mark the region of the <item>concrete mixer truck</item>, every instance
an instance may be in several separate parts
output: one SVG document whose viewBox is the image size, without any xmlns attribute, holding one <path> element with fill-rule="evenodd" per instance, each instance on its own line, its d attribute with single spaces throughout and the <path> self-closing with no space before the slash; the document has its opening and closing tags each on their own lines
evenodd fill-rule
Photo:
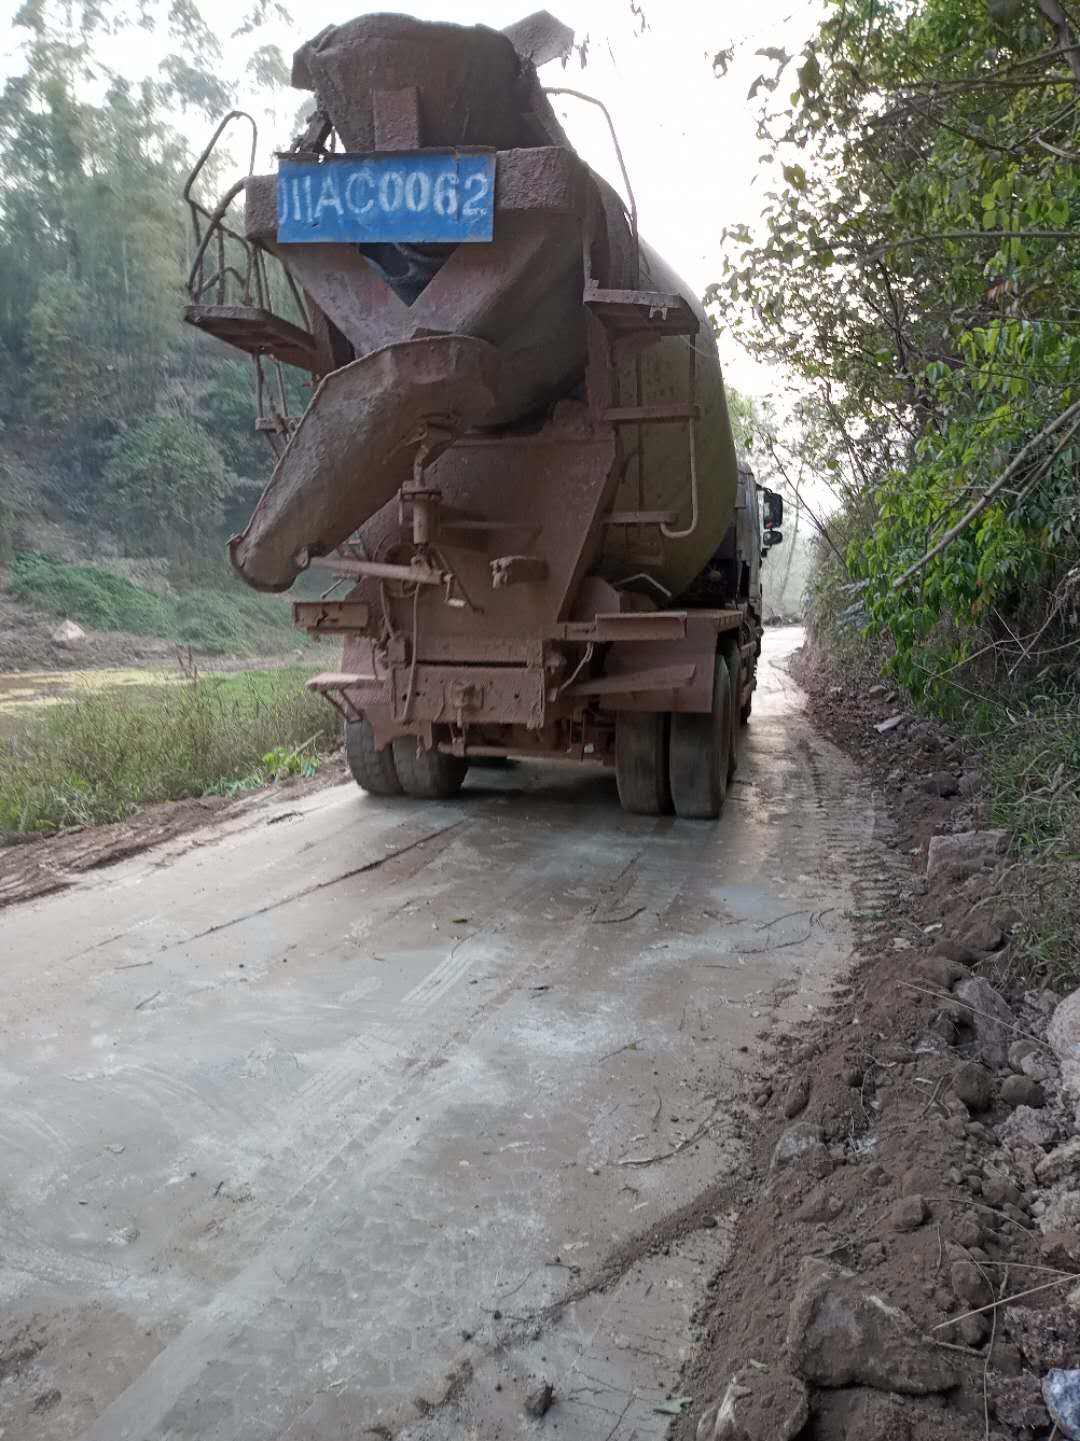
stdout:
<svg viewBox="0 0 1080 1441">
<path fill-rule="evenodd" d="M 544 11 L 503 32 L 375 14 L 324 30 L 295 53 L 291 82 L 315 97 L 308 126 L 270 175 L 247 174 L 210 210 L 196 198 L 197 178 L 230 116 L 225 118 L 187 185 L 196 241 L 186 321 L 254 357 L 257 420 L 277 459 L 248 525 L 229 542 L 232 566 L 259 591 L 286 591 L 303 571 L 328 571 L 323 598 L 294 601 L 294 621 L 312 635 L 343 640 L 342 666 L 308 682 L 342 713 L 347 755 L 356 782 L 374 796 L 452 797 L 475 757 L 538 758 L 613 765 L 621 804 L 634 813 L 713 819 L 722 808 L 751 706 L 761 639 L 760 564 L 781 536 L 782 502 L 738 466 L 713 334 L 699 303 L 641 238 L 626 168 L 623 197 L 584 164 L 561 129 L 536 67 L 565 50 L 571 34 Z M 310 399 L 284 372 L 309 372 Z M 242 194 L 243 221 L 230 217 Z"/>
</svg>

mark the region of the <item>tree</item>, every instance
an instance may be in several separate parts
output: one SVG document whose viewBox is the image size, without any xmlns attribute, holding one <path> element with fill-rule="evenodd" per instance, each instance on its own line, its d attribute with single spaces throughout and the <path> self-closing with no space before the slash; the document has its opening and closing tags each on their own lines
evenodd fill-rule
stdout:
<svg viewBox="0 0 1080 1441">
<path fill-rule="evenodd" d="M 134 554 L 179 556 L 206 551 L 207 538 L 220 528 L 224 502 L 232 481 L 217 446 L 202 427 L 182 415 L 165 413 L 148 418 L 118 443 L 103 475 L 102 508 L 118 534 L 126 537 Z"/>
<path fill-rule="evenodd" d="M 204 453 L 202 469 L 212 487 L 228 468 L 253 479 L 265 464 L 248 442 L 252 420 L 250 365 L 207 345 L 180 323 L 193 241 L 182 189 L 192 162 L 188 140 L 175 126 L 176 114 L 194 109 L 216 118 L 231 102 L 237 85 L 220 77 L 220 46 L 192 0 L 70 0 L 27 0 L 14 21 L 22 40 L 22 67 L 0 90 L 0 381 L 0 417 L 13 441 L 55 462 L 53 501 L 67 515 L 91 510 L 99 520 L 121 516 L 111 497 L 116 461 L 160 412 L 174 443 L 177 415 L 203 418 L 199 444 L 217 449 L 213 463 Z M 113 75 L 101 61 L 103 37 L 141 26 L 167 35 L 173 48 L 154 72 L 136 80 Z M 284 68 L 274 46 L 259 46 L 250 61 L 251 76 L 262 86 L 280 84 Z M 260 2 L 244 23 L 253 32 L 276 7 Z M 137 512 L 153 522 L 153 507 L 137 507 L 123 516 L 126 535 Z M 241 441 L 236 435 L 241 390 L 249 397 Z M 220 524 L 220 497 L 210 493 L 205 515 Z M 171 495 L 164 495 L 161 510 L 176 525 Z M 164 482 L 168 468 L 159 464 L 146 472 Z"/>
<path fill-rule="evenodd" d="M 742 225 L 731 230 L 725 272 L 712 294 L 738 306 L 737 330 L 754 352 L 790 368 L 814 395 L 818 409 L 817 459 L 865 534 L 846 553 L 852 574 L 863 579 L 869 615 L 890 637 L 896 669 L 915 692 L 928 695 L 985 641 L 1046 607 L 1078 556 L 1077 429 L 1046 430 L 1080 395 L 1080 288 L 1071 240 L 1080 219 L 1080 95 L 1074 49 L 1062 42 L 1060 7 L 974 6 L 959 0 L 836 0 L 798 55 L 776 48 L 754 91 L 763 97 L 760 130 L 775 181 L 759 234 Z M 1021 454 L 1024 464 L 969 522 L 957 525 Z"/>
</svg>

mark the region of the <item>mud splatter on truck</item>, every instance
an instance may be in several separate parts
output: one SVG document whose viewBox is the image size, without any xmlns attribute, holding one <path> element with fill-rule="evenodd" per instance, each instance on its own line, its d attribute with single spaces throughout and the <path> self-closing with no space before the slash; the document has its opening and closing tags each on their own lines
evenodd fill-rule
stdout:
<svg viewBox="0 0 1080 1441">
<path fill-rule="evenodd" d="M 545 757 L 613 765 L 625 809 L 709 819 L 719 814 L 736 763 L 739 728 L 749 718 L 761 637 L 760 560 L 780 535 L 780 498 L 765 492 L 763 524 L 754 477 L 737 464 L 714 337 L 698 301 L 641 238 L 628 176 L 623 199 L 580 160 L 561 129 L 535 68 L 568 44 L 566 29 L 542 12 L 505 33 L 375 14 L 323 31 L 295 54 L 292 82 L 316 97 L 310 124 L 272 175 L 247 175 L 209 212 L 191 199 L 197 244 L 187 321 L 254 356 L 259 426 L 275 448 L 276 468 L 247 526 L 229 545 L 234 568 L 254 588 L 280 591 L 313 566 L 336 577 L 324 600 L 295 603 L 296 623 L 314 635 L 343 638 L 342 667 L 310 681 L 343 714 L 351 770 L 373 794 L 435 798 L 456 794 L 474 757 Z M 288 414 L 280 366 L 310 371 L 315 391 L 302 415 Z M 243 193 L 243 226 L 226 217 Z"/>
</svg>

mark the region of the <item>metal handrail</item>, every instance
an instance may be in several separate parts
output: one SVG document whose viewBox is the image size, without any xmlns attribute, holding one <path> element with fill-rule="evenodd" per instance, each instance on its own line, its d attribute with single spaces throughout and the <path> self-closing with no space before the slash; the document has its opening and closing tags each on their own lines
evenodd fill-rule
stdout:
<svg viewBox="0 0 1080 1441">
<path fill-rule="evenodd" d="M 561 87 L 545 87 L 543 93 L 548 96 L 553 95 L 562 95 L 576 98 L 597 107 L 605 117 L 620 168 L 629 203 L 629 212 L 633 241 L 632 274 L 632 283 L 635 287 L 638 283 L 640 259 L 639 246 L 638 208 L 625 161 L 611 114 L 605 104 L 595 97 L 571 88 Z"/>
</svg>

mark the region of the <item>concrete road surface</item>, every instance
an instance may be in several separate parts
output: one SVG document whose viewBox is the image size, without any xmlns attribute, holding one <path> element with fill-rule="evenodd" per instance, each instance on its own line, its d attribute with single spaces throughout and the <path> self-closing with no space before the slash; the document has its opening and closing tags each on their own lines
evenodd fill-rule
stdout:
<svg viewBox="0 0 1080 1441">
<path fill-rule="evenodd" d="M 770 1037 L 813 1012 L 846 962 L 852 887 L 882 885 L 871 800 L 842 757 L 812 729 L 785 665 L 800 632 L 771 631 L 734 792 L 719 824 L 622 815 L 610 773 L 522 766 L 473 772 L 460 800 L 439 804 L 375 801 L 349 785 L 262 807 L 81 880 L 76 889 L 2 914 L 0 1089 L 0 1433 L 6 1441 L 226 1441 L 528 1435 L 523 1398 L 543 1378 L 555 1385 L 560 1441 L 660 1437 L 670 1419 L 656 1412 L 692 1343 L 691 1314 L 711 1269 L 722 1262 L 733 1220 L 719 1201 L 704 1225 L 671 1225 L 671 1216 L 743 1165 L 748 1124 L 738 1076 L 769 1056 Z"/>
</svg>

